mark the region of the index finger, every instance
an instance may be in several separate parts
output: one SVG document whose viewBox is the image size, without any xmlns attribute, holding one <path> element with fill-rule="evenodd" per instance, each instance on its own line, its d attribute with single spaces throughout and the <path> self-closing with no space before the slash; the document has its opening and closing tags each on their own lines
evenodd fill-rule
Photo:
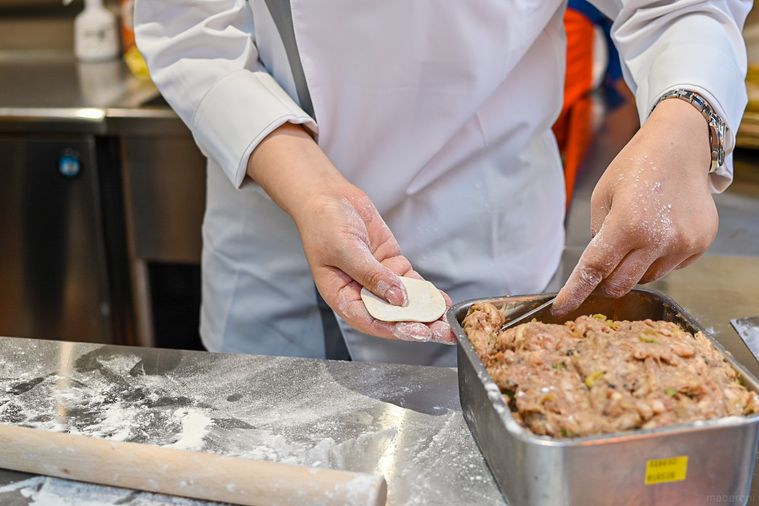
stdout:
<svg viewBox="0 0 759 506">
<path fill-rule="evenodd" d="M 599 232 L 590 242 L 584 251 L 578 263 L 572 272 L 568 280 L 558 294 L 552 308 L 552 315 L 557 316 L 562 316 L 578 308 L 600 283 L 613 272 L 616 267 L 632 249 L 632 245 L 626 241 L 624 235 L 615 230 L 610 224 L 608 217 Z"/>
</svg>

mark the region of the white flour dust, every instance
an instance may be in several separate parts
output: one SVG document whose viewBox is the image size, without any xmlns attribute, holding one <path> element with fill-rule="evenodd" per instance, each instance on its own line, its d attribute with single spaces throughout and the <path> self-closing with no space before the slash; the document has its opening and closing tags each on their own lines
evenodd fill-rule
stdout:
<svg viewBox="0 0 759 506">
<path fill-rule="evenodd" d="M 96 356 L 79 366 L 83 371 L 59 369 L 53 374 L 30 371 L 0 379 L 0 390 L 9 395 L 0 400 L 0 421 L 40 429 L 75 434 L 112 440 L 154 444 L 189 450 L 201 450 L 204 444 L 204 440 L 213 424 L 212 409 L 191 393 L 191 388 L 179 388 L 174 378 L 145 374 L 141 359 L 135 355 Z"/>
<path fill-rule="evenodd" d="M 348 366 L 305 360 L 206 355 L 184 362 L 174 354 L 140 354 L 96 347 L 65 361 L 39 360 L 45 353 L 57 357 L 58 349 L 47 343 L 40 343 L 40 353 L 28 353 L 30 359 L 9 360 L 20 353 L 11 349 L 4 356 L 7 365 L 0 365 L 0 422 L 73 434 L 284 463 L 379 473 L 387 477 L 391 504 L 456 503 L 461 498 L 482 498 L 484 502 L 498 495 L 493 485 L 470 480 L 471 475 L 488 475 L 460 413 L 441 400 L 431 411 L 415 411 L 412 404 L 428 392 L 428 383 L 399 377 L 393 369 L 365 365 L 358 374 Z M 39 477 L 0 487 L 0 503 L 64 506 L 83 505 L 205 505 L 210 503 L 43 477 Z M 456 487 L 439 487 L 440 482 L 456 482 Z"/>
<path fill-rule="evenodd" d="M 16 492 L 28 500 L 30 506 L 102 506 L 106 504 L 128 504 L 132 506 L 196 506 L 202 503 L 198 501 L 174 496 L 169 496 L 102 486 L 41 476 L 32 478 L 0 487 L 0 494 Z"/>
<path fill-rule="evenodd" d="M 209 427 L 212 423 L 212 419 L 200 410 L 189 408 L 180 408 L 175 411 L 174 416 L 180 419 L 181 423 L 181 430 L 178 441 L 167 446 L 171 448 L 187 450 L 200 450 L 203 446 L 205 437 L 209 431 Z"/>
</svg>

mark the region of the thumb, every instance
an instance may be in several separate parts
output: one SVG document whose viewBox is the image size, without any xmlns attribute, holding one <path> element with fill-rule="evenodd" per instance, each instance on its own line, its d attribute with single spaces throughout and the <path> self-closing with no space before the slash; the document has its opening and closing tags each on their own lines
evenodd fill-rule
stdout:
<svg viewBox="0 0 759 506">
<path fill-rule="evenodd" d="M 396 306 L 404 306 L 408 304 L 408 297 L 405 286 L 398 275 L 377 260 L 365 245 L 345 249 L 340 264 L 336 266 L 361 285 L 377 296 Z"/>
</svg>

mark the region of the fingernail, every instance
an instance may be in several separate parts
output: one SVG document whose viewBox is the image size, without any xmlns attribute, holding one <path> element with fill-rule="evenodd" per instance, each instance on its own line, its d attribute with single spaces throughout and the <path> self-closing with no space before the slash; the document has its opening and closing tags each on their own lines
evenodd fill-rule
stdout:
<svg viewBox="0 0 759 506">
<path fill-rule="evenodd" d="M 407 295 L 405 289 L 398 287 L 392 287 L 385 291 L 386 300 L 390 303 L 397 306 L 404 306 L 404 307 L 408 304 L 408 300 Z"/>
</svg>

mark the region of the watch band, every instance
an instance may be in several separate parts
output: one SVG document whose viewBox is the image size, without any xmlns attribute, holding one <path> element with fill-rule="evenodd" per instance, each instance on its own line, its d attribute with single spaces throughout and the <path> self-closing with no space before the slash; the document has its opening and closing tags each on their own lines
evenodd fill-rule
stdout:
<svg viewBox="0 0 759 506">
<path fill-rule="evenodd" d="M 654 108 L 661 102 L 667 99 L 674 98 L 682 100 L 687 102 L 694 106 L 703 116 L 707 122 L 709 130 L 709 136 L 711 159 L 710 174 L 716 171 L 723 166 L 727 155 L 732 152 L 733 146 L 733 137 L 729 127 L 726 123 L 714 110 L 706 99 L 699 94 L 690 90 L 682 89 L 674 89 L 662 95 L 657 101 Z"/>
</svg>

